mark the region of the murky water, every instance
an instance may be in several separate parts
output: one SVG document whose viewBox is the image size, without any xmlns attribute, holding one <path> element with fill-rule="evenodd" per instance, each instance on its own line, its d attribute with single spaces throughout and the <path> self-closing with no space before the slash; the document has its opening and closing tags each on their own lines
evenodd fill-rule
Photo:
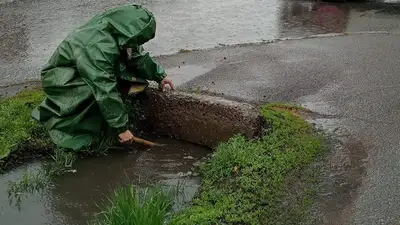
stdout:
<svg viewBox="0 0 400 225">
<path fill-rule="evenodd" d="M 295 37 L 336 32 L 369 31 L 400 31 L 400 20 L 399 11 L 392 5 L 370 4 L 339 4 L 285 0 L 168 0 L 141 0 L 136 2 L 144 4 L 155 14 L 158 24 L 157 37 L 145 46 L 155 55 L 172 53 L 182 49 L 207 48 L 225 44 L 246 43 L 285 37 Z M 3 85 L 38 78 L 39 71 L 56 47 L 67 34 L 96 14 L 106 9 L 123 4 L 132 3 L 127 0 L 119 1 L 107 0 L 71 0 L 67 1 L 57 0 L 0 0 L 0 36 L 2 40 L 0 44 L 0 77 Z"/>
<path fill-rule="evenodd" d="M 170 139 L 156 139 L 158 143 L 167 144 L 163 147 L 156 147 L 148 151 L 116 152 L 109 156 L 78 160 L 74 167 L 78 173 L 68 174 L 54 181 L 54 187 L 47 189 L 43 195 L 39 194 L 31 195 L 22 202 L 20 212 L 13 204 L 9 204 L 6 190 L 8 181 L 18 179 L 26 169 L 34 170 L 40 167 L 40 162 L 32 163 L 12 171 L 0 177 L 0 224 L 27 225 L 42 225 L 47 224 L 62 225 L 77 225 L 86 224 L 98 210 L 97 204 L 101 204 L 103 200 L 117 184 L 138 183 L 148 182 L 149 180 L 158 181 L 170 185 L 183 185 L 185 201 L 190 201 L 200 184 L 200 178 L 182 176 L 192 169 L 192 164 L 206 156 L 210 151 L 199 146 Z"/>
</svg>

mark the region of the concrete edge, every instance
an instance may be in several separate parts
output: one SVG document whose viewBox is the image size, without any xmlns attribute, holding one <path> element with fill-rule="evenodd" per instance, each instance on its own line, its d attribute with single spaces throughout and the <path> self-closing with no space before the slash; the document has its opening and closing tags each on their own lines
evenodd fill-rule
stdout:
<svg viewBox="0 0 400 225">
<path fill-rule="evenodd" d="M 180 91 L 167 91 L 161 92 L 153 88 L 149 88 L 144 94 L 140 102 L 140 109 L 144 116 L 141 128 L 160 135 L 166 135 L 170 137 L 213 148 L 217 147 L 220 143 L 228 140 L 235 135 L 243 135 L 248 138 L 253 138 L 260 135 L 264 124 L 264 120 L 260 113 L 259 107 L 248 103 L 238 102 L 215 96 L 194 94 Z"/>
</svg>

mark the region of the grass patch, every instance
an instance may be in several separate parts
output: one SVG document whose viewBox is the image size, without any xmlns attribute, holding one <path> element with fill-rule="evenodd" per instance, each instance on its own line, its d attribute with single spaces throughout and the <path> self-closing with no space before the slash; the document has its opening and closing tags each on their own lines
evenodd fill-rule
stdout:
<svg viewBox="0 0 400 225">
<path fill-rule="evenodd" d="M 131 225 L 135 224 L 140 225 L 163 225 L 170 215 L 174 200 L 175 191 L 172 189 L 167 190 L 159 186 L 144 188 L 140 188 L 136 186 L 130 185 L 125 187 L 117 187 L 112 194 L 103 208 L 102 212 L 99 214 L 91 224 L 94 225 Z"/>
<path fill-rule="evenodd" d="M 35 107 L 40 104 L 44 97 L 43 91 L 33 90 L 24 91 L 17 95 L 6 99 L 0 99 L 0 167 L 7 167 L 4 161 L 14 161 L 22 155 L 11 157 L 11 159 L 6 160 L 6 158 L 10 157 L 11 153 L 23 154 L 22 157 L 29 155 L 36 151 L 42 151 L 47 149 L 52 144 L 46 133 L 44 127 L 31 118 L 31 113 L 34 108 Z"/>
<path fill-rule="evenodd" d="M 289 178 L 310 164 L 324 148 L 322 139 L 315 132 L 311 125 L 299 117 L 286 110 L 275 110 L 276 104 L 263 107 L 262 114 L 270 127 L 265 132 L 265 136 L 257 140 L 247 140 L 241 136 L 235 136 L 225 143 L 220 144 L 212 158 L 202 167 L 201 172 L 204 178 L 202 189 L 190 208 L 175 217 L 172 224 L 278 224 L 301 224 L 305 218 L 305 211 L 310 202 L 308 198 L 299 198 L 288 204 L 286 196 L 289 189 Z M 291 206 L 293 210 L 286 210 Z"/>
</svg>

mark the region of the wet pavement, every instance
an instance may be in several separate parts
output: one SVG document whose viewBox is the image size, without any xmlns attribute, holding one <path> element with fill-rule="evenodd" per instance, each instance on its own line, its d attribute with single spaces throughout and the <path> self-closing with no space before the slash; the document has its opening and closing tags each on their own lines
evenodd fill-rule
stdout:
<svg viewBox="0 0 400 225">
<path fill-rule="evenodd" d="M 380 3 L 356 4 L 341 4 L 289 1 L 266 1 L 260 0 L 242 1 L 234 0 L 215 1 L 209 0 L 189 1 L 181 0 L 149 1 L 143 3 L 155 12 L 158 22 L 158 37 L 147 45 L 147 49 L 157 55 L 170 53 L 185 49 L 210 48 L 191 52 L 186 51 L 168 56 L 160 56 L 159 59 L 181 90 L 213 92 L 226 97 L 252 102 L 286 101 L 299 103 L 325 116 L 316 122 L 324 125 L 331 123 L 335 130 L 343 126 L 355 141 L 350 142 L 348 149 L 353 149 L 347 158 L 337 153 L 336 161 L 344 161 L 347 166 L 356 170 L 353 186 L 343 182 L 338 184 L 346 187 L 338 201 L 332 201 L 325 224 L 355 224 L 359 225 L 398 224 L 400 220 L 400 198 L 399 192 L 400 174 L 399 131 L 400 107 L 399 65 L 400 51 L 400 8 L 398 3 L 391 5 Z M 3 40 L 0 44 L 0 76 L 3 81 L 2 85 L 37 78 L 38 69 L 47 59 L 56 46 L 69 31 L 99 11 L 128 1 L 43 1 L 12 1 L 0 4 L 0 35 Z M 272 43 L 233 45 L 240 43 L 256 42 L 288 37 L 301 37 L 313 34 L 350 33 L 360 31 L 372 32 L 368 34 L 346 34 L 339 36 L 297 40 L 279 41 Z M 373 33 L 384 30 L 386 34 Z M 9 47 L 15 43 L 18 47 Z"/>
<path fill-rule="evenodd" d="M 155 147 L 148 151 L 116 152 L 109 156 L 78 160 L 74 166 L 77 172 L 73 174 L 68 174 L 54 181 L 54 187 L 45 190 L 43 194 L 37 193 L 23 198 L 19 209 L 14 200 L 10 205 L 7 192 L 8 182 L 19 179 L 26 170 L 34 171 L 40 168 L 40 162 L 34 162 L 21 167 L 6 174 L 0 176 L 0 224 L 27 225 L 45 225 L 49 224 L 60 225 L 86 225 L 88 221 L 93 219 L 94 215 L 99 212 L 98 205 L 102 205 L 109 194 L 117 184 L 122 185 L 129 183 L 142 184 L 152 181 L 158 181 L 167 185 L 180 185 L 183 192 L 176 203 L 175 209 L 179 209 L 192 198 L 199 186 L 201 181 L 199 177 L 190 177 L 186 176 L 196 162 L 211 152 L 207 149 L 195 145 L 168 139 L 155 139 L 158 143 L 167 144 L 163 147 Z"/>
<path fill-rule="evenodd" d="M 155 14 L 158 24 L 156 38 L 146 45 L 147 49 L 155 55 L 168 54 L 184 49 L 210 48 L 219 45 L 227 45 L 242 43 L 255 42 L 285 37 L 299 37 L 313 34 L 364 31 L 400 31 L 399 10 L 394 10 L 390 6 L 379 3 L 357 4 L 338 4 L 294 1 L 286 0 L 225 0 L 221 1 L 211 0 L 198 0 L 194 1 L 180 0 L 141 0 L 135 2 L 144 4 Z M 96 14 L 106 9 L 131 2 L 127 0 L 120 1 L 92 0 L 71 0 L 67 1 L 57 0 L 0 0 L 0 77 L 2 81 L 1 86 L 33 79 L 38 79 L 39 70 L 45 63 L 59 43 L 76 27 L 82 24 Z"/>
<path fill-rule="evenodd" d="M 330 212 L 326 217 L 331 219 L 325 224 L 353 224 L 362 225 L 397 224 L 400 220 L 400 197 L 399 193 L 400 173 L 399 154 L 400 144 L 399 124 L 400 116 L 400 79 L 399 75 L 400 67 L 398 60 L 400 56 L 400 36 L 392 34 L 357 34 L 332 37 L 282 41 L 276 43 L 244 45 L 184 53 L 162 58 L 162 63 L 175 69 L 182 65 L 208 68 L 208 72 L 180 85 L 180 90 L 212 92 L 230 98 L 253 102 L 272 102 L 281 101 L 299 103 L 323 116 L 315 122 L 320 125 L 330 125 L 331 129 L 345 128 L 355 144 L 351 144 L 346 157 L 339 153 L 336 162 L 345 164 L 344 168 L 354 168 L 353 184 L 343 181 L 338 185 L 346 187 L 342 192 L 353 192 L 338 199 L 329 206 Z M 365 175 L 358 170 L 365 166 Z M 351 148 L 360 152 L 353 154 Z M 341 171 L 346 173 L 347 169 Z"/>
</svg>

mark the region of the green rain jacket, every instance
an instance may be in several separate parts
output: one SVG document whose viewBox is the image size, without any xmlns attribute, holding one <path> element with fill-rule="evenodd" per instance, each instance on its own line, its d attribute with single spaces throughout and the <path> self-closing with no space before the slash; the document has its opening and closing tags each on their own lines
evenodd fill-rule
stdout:
<svg viewBox="0 0 400 225">
<path fill-rule="evenodd" d="M 31 113 L 33 118 L 44 124 L 51 138 L 55 144 L 61 147 L 77 150 L 84 148 L 99 140 L 102 132 L 106 129 L 112 128 L 121 133 L 128 129 L 128 118 L 127 111 L 117 87 L 117 80 L 123 80 L 134 81 L 138 79 L 160 82 L 166 75 L 164 69 L 145 52 L 141 46 L 145 43 L 154 38 L 156 29 L 155 17 L 144 7 L 137 5 L 130 5 L 112 9 L 94 17 L 90 21 L 73 32 L 60 44 L 41 72 L 42 86 L 47 98 Z M 126 53 L 126 48 L 132 48 L 132 57 L 127 60 Z"/>
</svg>

